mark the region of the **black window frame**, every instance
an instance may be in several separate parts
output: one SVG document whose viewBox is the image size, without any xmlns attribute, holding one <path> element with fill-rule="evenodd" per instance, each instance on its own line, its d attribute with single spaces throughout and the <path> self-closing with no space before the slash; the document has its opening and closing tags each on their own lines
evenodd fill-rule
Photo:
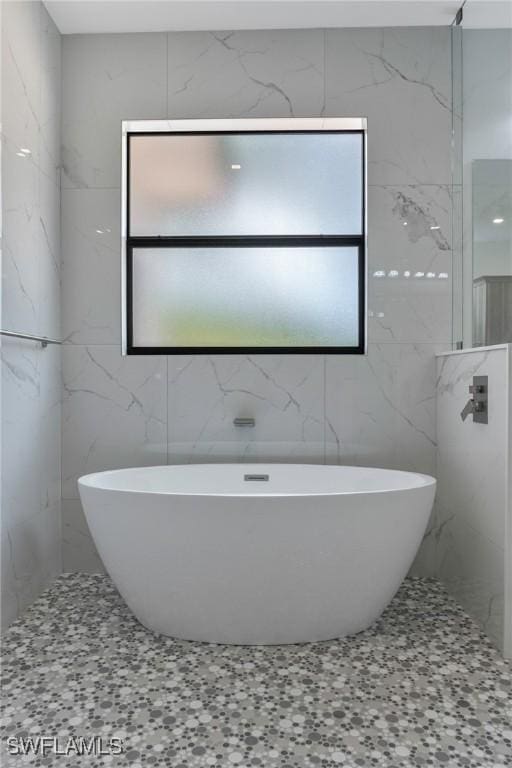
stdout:
<svg viewBox="0 0 512 768">
<path fill-rule="evenodd" d="M 366 143 L 366 131 L 362 129 L 328 129 L 268 130 L 145 131 L 126 131 L 126 197 L 125 201 L 126 219 L 125 274 L 126 283 L 125 292 L 126 355 L 192 355 L 243 354 L 247 355 L 268 354 L 347 354 L 360 355 L 366 353 Z M 217 235 L 197 236 L 131 236 L 130 230 L 130 138 L 143 136 L 242 135 L 247 134 L 359 134 L 361 138 L 362 183 L 361 218 L 361 233 L 356 235 L 251 235 L 221 236 Z M 258 247 L 308 247 L 319 247 L 358 247 L 358 344 L 354 346 L 241 346 L 183 346 L 175 347 L 153 346 L 134 346 L 133 341 L 133 248 L 154 248 L 241 247 L 245 248 Z"/>
</svg>

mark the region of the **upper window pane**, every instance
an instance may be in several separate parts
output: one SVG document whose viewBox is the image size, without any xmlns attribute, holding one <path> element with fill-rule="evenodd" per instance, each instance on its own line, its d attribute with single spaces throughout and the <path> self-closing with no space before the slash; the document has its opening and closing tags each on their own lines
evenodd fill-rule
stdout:
<svg viewBox="0 0 512 768">
<path fill-rule="evenodd" d="M 130 135 L 130 210 L 129 235 L 134 236 L 171 236 L 322 235 L 360 235 L 363 230 L 363 138 L 360 132 L 314 132 L 308 133 L 182 134 Z"/>
</svg>

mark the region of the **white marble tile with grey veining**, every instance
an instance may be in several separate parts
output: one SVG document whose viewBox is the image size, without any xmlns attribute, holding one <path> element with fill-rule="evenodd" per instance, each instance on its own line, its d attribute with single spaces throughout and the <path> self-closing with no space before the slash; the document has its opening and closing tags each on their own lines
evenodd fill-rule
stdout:
<svg viewBox="0 0 512 768">
<path fill-rule="evenodd" d="M 24 611 L 54 579 L 61 572 L 60 549 L 60 507 L 51 507 L 13 525 L 3 524 L 1 538 L 2 554 L 1 558 L 2 586 L 2 629 L 7 628 L 12 621 Z"/>
<path fill-rule="evenodd" d="M 435 430 L 435 353 L 442 348 L 432 344 L 386 344 L 370 344 L 367 356 L 328 356 L 326 360 L 326 454 L 328 462 L 382 467 L 435 474 L 436 435 Z"/>
<path fill-rule="evenodd" d="M 3 186 L 3 288 L 2 324 L 10 329 L 55 336 L 60 334 L 59 304 L 60 300 L 59 268 L 60 260 L 59 248 L 60 212 L 57 170 L 59 165 L 60 46 L 59 35 L 42 4 L 33 2 L 20 3 L 6 2 L 3 8 L 3 126 L 2 168 Z"/>
<path fill-rule="evenodd" d="M 63 189 L 62 194 L 62 251 L 63 255 L 62 274 L 62 331 L 65 342 L 76 344 L 107 344 L 120 343 L 121 325 L 120 223 L 119 219 L 120 203 L 120 190 L 88 189 Z"/>
<path fill-rule="evenodd" d="M 62 508 L 62 563 L 63 573 L 77 571 L 88 573 L 104 573 L 105 569 L 92 539 L 82 507 L 80 499 L 68 499 L 63 501 Z"/>
<path fill-rule="evenodd" d="M 39 367 L 40 383 L 39 434 L 35 445 L 39 449 L 41 465 L 40 494 L 40 502 L 42 510 L 59 507 L 61 499 L 61 463 L 62 447 L 61 424 L 62 389 L 62 358 L 60 346 L 48 345 L 46 349 L 38 349 L 40 357 Z"/>
<path fill-rule="evenodd" d="M 2 137 L 12 142 L 16 151 L 27 150 L 36 164 L 39 159 L 39 135 L 41 120 L 41 85 L 40 70 L 42 58 L 41 19 L 41 2 L 25 2 L 21 3 L 9 0 L 2 3 L 2 104 Z"/>
<path fill-rule="evenodd" d="M 169 53 L 168 66 L 168 117 L 173 119 L 190 118 L 287 117 L 320 116 L 324 111 L 324 34 L 322 30 L 267 30 L 262 31 L 194 32 L 169 33 L 168 38 Z"/>
<path fill-rule="evenodd" d="M 41 349 L 29 342 L 22 342 L 3 338 L 1 353 L 2 383 L 2 519 L 4 524 L 12 526 L 36 514 L 40 508 L 41 450 L 39 429 L 41 405 Z"/>
<path fill-rule="evenodd" d="M 0 612 L 0 631 L 2 632 L 6 630 L 18 616 L 20 612 L 20 607 L 15 584 L 15 573 L 13 568 L 12 553 L 12 539 L 7 534 L 7 528 L 4 523 L 0 532 L 0 572 L 2 589 L 1 593 Z"/>
<path fill-rule="evenodd" d="M 41 227 L 40 222 L 39 191 L 39 171 L 33 159 L 27 156 L 20 156 L 12 142 L 5 141 L 2 148 L 2 173 L 3 181 L 2 197 L 3 228 L 2 245 L 2 324 L 4 328 L 32 333 L 37 333 L 39 329 L 40 299 L 39 294 L 39 263 Z"/>
<path fill-rule="evenodd" d="M 108 34 L 69 36 L 63 39 L 63 51 L 62 184 L 64 188 L 105 187 L 110 188 L 121 187 L 121 121 L 132 119 L 157 119 L 166 118 L 167 42 L 165 33 L 145 34 Z"/>
<path fill-rule="evenodd" d="M 476 619 L 482 628 L 499 648 L 503 650 L 504 640 L 504 603 L 505 599 L 504 586 L 505 552 L 503 546 L 498 546 L 467 524 L 463 517 L 456 514 L 450 514 L 451 510 L 446 510 L 444 524 L 437 531 L 438 561 L 438 574 L 451 593 L 470 615 Z"/>
<path fill-rule="evenodd" d="M 431 342 L 452 342 L 452 274 L 451 219 L 452 197 L 448 186 L 375 186 L 368 189 L 368 336 L 370 341 Z"/>
<path fill-rule="evenodd" d="M 447 184 L 451 182 L 450 161 L 450 140 L 451 122 L 450 31 L 448 27 L 420 28 L 401 28 L 380 29 L 350 29 L 330 30 L 326 31 L 326 116 L 350 115 L 368 117 L 368 156 L 370 184 Z"/>
<path fill-rule="evenodd" d="M 437 504 L 438 511 L 437 546 L 438 572 L 454 595 L 479 622 L 501 648 L 504 640 L 505 538 L 507 527 L 507 489 L 510 458 L 508 454 L 507 418 L 509 352 L 505 348 L 444 356 L 437 360 L 437 424 L 438 446 L 437 467 L 438 481 Z M 475 375 L 487 375 L 489 396 L 488 424 L 473 423 L 471 415 L 463 422 L 460 414 L 470 396 L 469 388 Z"/>
<path fill-rule="evenodd" d="M 2 9 L 2 328 L 60 338 L 60 205 L 58 184 L 60 104 L 60 36 L 41 2 L 4 2 Z M 8 625 L 39 593 L 60 570 L 60 451 L 61 354 L 59 347 L 42 348 L 30 342 L 1 338 L 2 391 L 2 627 Z"/>
<path fill-rule="evenodd" d="M 507 382 L 508 370 L 508 354 L 506 348 L 487 351 L 445 356 L 438 359 L 437 401 L 438 465 L 439 484 L 438 495 L 442 508 L 447 514 L 460 516 L 466 524 L 498 546 L 502 548 L 505 535 L 507 474 L 508 470 L 507 425 L 506 417 L 508 396 Z M 463 422 L 460 414 L 470 397 L 469 388 L 475 375 L 487 375 L 489 392 L 488 424 L 473 423 L 471 415 Z"/>
<path fill-rule="evenodd" d="M 360 115 L 369 117 L 370 184 L 385 185 L 370 190 L 370 261 L 375 270 L 404 271 L 450 273 L 449 180 L 449 30 L 399 30 L 307 30 L 255 32 L 171 33 L 165 38 L 164 74 L 161 78 L 162 49 L 160 35 L 132 35 L 135 46 L 109 36 L 66 39 L 64 46 L 64 134 L 65 187 L 119 187 L 118 129 L 121 118 L 183 118 Z M 433 344 L 413 343 L 450 340 L 449 280 L 443 277 L 434 287 L 411 282 L 397 291 L 391 275 L 387 283 L 370 284 L 370 340 L 414 342 L 371 345 L 369 357 L 328 357 L 326 382 L 323 358 L 310 356 L 168 357 L 168 396 L 161 407 L 159 386 L 144 392 L 142 413 L 115 379 L 125 379 L 116 366 L 136 371 L 139 382 L 162 362 L 152 357 L 120 359 L 117 347 L 91 347 L 93 355 L 103 352 L 109 359 L 101 362 L 114 380 L 99 371 L 83 347 L 67 345 L 64 439 L 64 495 L 76 499 L 76 478 L 85 472 L 117 466 L 170 462 L 267 460 L 324 461 L 326 440 L 328 460 L 434 472 L 435 438 Z M 115 197 L 77 189 L 64 193 L 70 225 L 64 259 L 65 335 L 74 344 L 118 343 L 117 270 L 115 235 L 110 219 Z M 145 416 L 153 406 L 159 413 L 160 424 L 149 443 L 157 447 L 153 458 L 144 434 Z M 256 417 L 255 429 L 236 429 L 232 422 L 235 415 Z M 409 231 L 403 232 L 402 218 L 407 214 Z M 161 115 L 162 82 L 165 90 L 164 111 Z M 101 286 L 93 278 L 101 272 Z M 323 411 L 327 386 L 327 414 Z"/>
<path fill-rule="evenodd" d="M 40 196 L 38 218 L 38 276 L 37 295 L 38 319 L 37 326 L 39 334 L 55 339 L 61 339 L 61 204 L 59 188 L 43 174 L 39 174 Z"/>
<path fill-rule="evenodd" d="M 300 462 L 322 462 L 324 457 L 323 398 L 324 394 L 324 361 L 322 356 L 294 355 L 288 356 L 256 355 L 241 356 L 169 356 L 169 463 L 270 460 Z M 255 419 L 255 427 L 235 427 L 232 420 L 236 417 L 251 417 Z"/>
<path fill-rule="evenodd" d="M 381 467 L 436 475 L 435 391 L 435 353 L 443 348 L 433 344 L 383 344 L 369 344 L 368 355 L 364 357 L 344 356 L 326 358 L 326 462 Z M 412 568 L 412 574 L 423 576 L 436 575 L 436 517 L 434 511 Z"/>
<path fill-rule="evenodd" d="M 63 348 L 63 429 L 62 494 L 64 499 L 78 498 L 77 479 L 82 475 L 97 471 L 126 467 L 165 464 L 167 453 L 167 365 L 165 357 L 143 356 L 122 357 L 119 346 L 77 346 L 65 344 Z"/>
<path fill-rule="evenodd" d="M 42 3 L 39 4 L 41 17 L 40 24 L 41 56 L 40 75 L 41 79 L 40 92 L 39 151 L 39 163 L 41 171 L 52 183 L 60 187 L 60 153 L 61 149 L 60 134 L 60 129 L 62 109 L 61 92 L 61 36 L 53 20 Z"/>
<path fill-rule="evenodd" d="M 2 386 L 2 517 L 4 524 L 13 526 L 45 510 L 58 507 L 60 500 L 60 464 L 61 444 L 60 421 L 61 391 L 61 372 L 60 349 L 51 345 L 45 350 L 28 342 L 3 339 L 1 352 Z"/>
<path fill-rule="evenodd" d="M 408 575 L 424 578 L 438 578 L 437 556 L 438 546 L 437 539 L 438 523 L 437 508 L 434 502 L 434 504 L 428 524 Z"/>
<path fill-rule="evenodd" d="M 15 151 L 24 153 L 38 167 L 42 174 L 55 184 L 59 184 L 60 148 L 60 70 L 61 58 L 60 35 L 54 23 L 41 2 L 15 2 L 8 0 L 3 3 L 2 32 L 3 53 L 2 66 L 2 96 L 5 107 L 2 117 L 2 133 L 5 140 L 10 143 Z"/>
</svg>

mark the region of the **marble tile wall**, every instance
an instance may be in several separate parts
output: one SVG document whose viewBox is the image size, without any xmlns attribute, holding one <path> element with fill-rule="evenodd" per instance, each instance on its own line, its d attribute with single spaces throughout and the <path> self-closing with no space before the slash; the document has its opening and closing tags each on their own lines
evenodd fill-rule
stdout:
<svg viewBox="0 0 512 768">
<path fill-rule="evenodd" d="M 60 78 L 61 50 L 60 35 L 41 2 L 3 2 L 1 8 L 2 34 L 2 65 L 1 100 L 2 122 L 2 328 L 60 338 Z M 1 460 L 2 482 L 1 503 L 2 627 L 7 626 L 61 570 L 60 538 L 61 352 L 59 347 L 51 346 L 44 350 L 36 344 L 2 338 L 1 343 Z"/>
<path fill-rule="evenodd" d="M 63 437 L 63 556 L 66 569 L 97 570 L 99 562 L 88 536 L 78 500 L 77 477 L 96 469 L 170 462 L 269 460 L 357 463 L 435 472 L 435 352 L 451 348 L 452 278 L 450 141 L 451 121 L 450 37 L 449 28 L 396 29 L 318 30 L 65 36 L 63 43 L 62 279 L 64 354 Z M 120 357 L 119 213 L 120 209 L 120 120 L 142 118 L 317 116 L 368 116 L 369 186 L 369 354 L 365 357 L 282 356 L 154 357 Z M 247 433 L 231 426 L 235 415 L 253 415 L 258 425 Z M 435 562 L 427 546 L 417 563 L 421 573 L 431 573 Z"/>
<path fill-rule="evenodd" d="M 506 583 L 510 582 L 512 566 L 511 515 L 509 490 L 512 470 L 510 448 L 510 347 L 505 346 L 439 356 L 438 361 L 437 406 L 437 431 L 438 447 L 437 470 L 438 483 L 436 527 L 433 534 L 436 539 L 439 575 L 466 610 L 475 617 L 497 646 L 512 655 L 512 603 Z M 489 424 L 473 423 L 471 416 L 463 423 L 459 415 L 469 396 L 468 389 L 474 375 L 487 375 L 489 379 Z"/>
</svg>

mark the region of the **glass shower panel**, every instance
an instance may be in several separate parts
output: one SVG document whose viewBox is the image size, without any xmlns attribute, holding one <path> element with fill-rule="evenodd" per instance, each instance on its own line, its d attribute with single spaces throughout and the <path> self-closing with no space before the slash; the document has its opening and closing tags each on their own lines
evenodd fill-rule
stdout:
<svg viewBox="0 0 512 768">
<path fill-rule="evenodd" d="M 133 346 L 138 347 L 356 347 L 359 342 L 359 248 L 346 246 L 309 247 L 260 247 L 134 248 L 132 258 Z"/>
<path fill-rule="evenodd" d="M 363 232 L 363 135 L 359 132 L 319 132 L 311 133 L 191 134 L 133 135 L 129 139 L 130 217 L 131 236 L 154 236 L 335 235 L 357 235 Z"/>
<path fill-rule="evenodd" d="M 462 208 L 463 204 L 462 145 L 462 117 L 463 111 L 462 98 L 462 37 L 463 31 L 462 27 L 453 25 L 451 29 L 451 58 L 452 104 L 451 116 L 452 124 L 451 159 L 451 187 L 452 201 L 451 234 L 452 257 L 451 264 L 452 278 L 451 282 L 452 290 L 452 343 L 460 346 L 464 337 L 464 274 L 462 225 L 463 219 Z"/>
</svg>

